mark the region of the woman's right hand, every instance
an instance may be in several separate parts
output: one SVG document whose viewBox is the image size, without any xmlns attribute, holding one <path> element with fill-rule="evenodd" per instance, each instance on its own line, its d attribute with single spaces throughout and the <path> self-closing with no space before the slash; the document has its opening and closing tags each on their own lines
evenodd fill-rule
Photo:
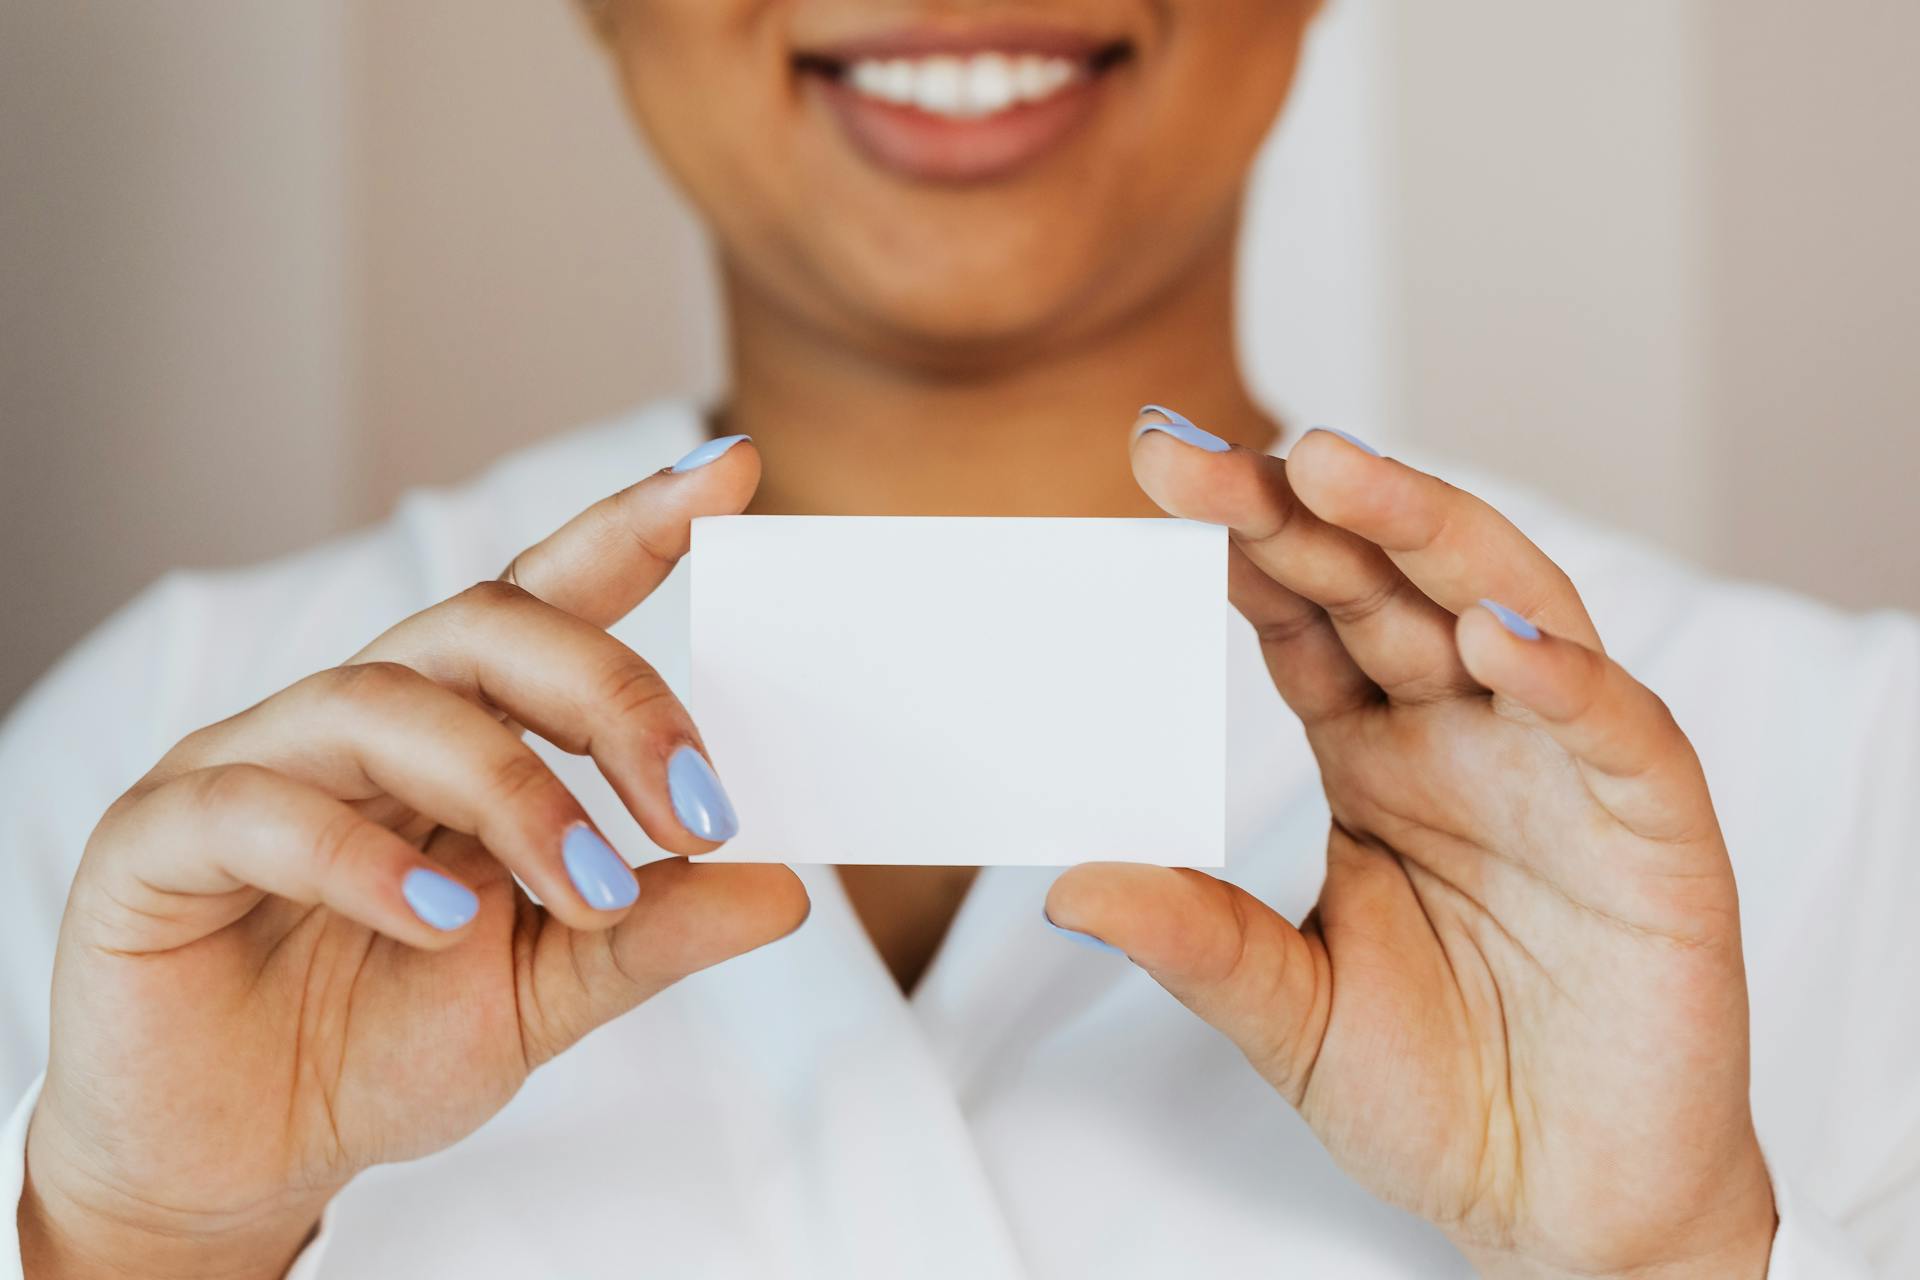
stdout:
<svg viewBox="0 0 1920 1280">
<path fill-rule="evenodd" d="M 603 630 L 652 591 L 686 550 L 692 517 L 743 510 L 759 478 L 757 452 L 743 442 L 684 472 L 663 471 L 598 504 L 516 559 L 505 574 L 401 622 L 353 659 L 183 740 L 106 813 L 85 850 L 62 921 L 54 978 L 49 1068 L 29 1135 L 20 1225 L 28 1276 L 278 1277 L 310 1234 L 326 1201 L 364 1167 L 433 1153 L 474 1130 L 511 1098 L 530 1072 L 590 1031 L 692 972 L 787 934 L 806 917 L 806 893 L 786 867 L 657 861 L 635 873 L 595 833 L 579 803 L 521 738 L 522 725 L 568 751 L 589 754 L 653 841 L 675 854 L 703 853 L 733 833 L 732 816 L 687 713 L 653 669 Z"/>
</svg>

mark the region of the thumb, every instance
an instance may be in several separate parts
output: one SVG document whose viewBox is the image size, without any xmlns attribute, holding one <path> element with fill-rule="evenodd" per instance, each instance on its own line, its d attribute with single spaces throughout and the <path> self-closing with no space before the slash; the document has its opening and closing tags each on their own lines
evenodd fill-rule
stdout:
<svg viewBox="0 0 1920 1280">
<path fill-rule="evenodd" d="M 660 584 L 689 549 L 692 521 L 698 517 L 736 514 L 748 507 L 761 474 L 760 457 L 746 436 L 736 435 L 706 442 L 674 464 L 589 507 L 544 540 L 520 552 L 500 576 L 547 603 L 603 628 L 618 622 Z"/>
<path fill-rule="evenodd" d="M 531 1067 L 557 1055 L 588 1033 L 695 972 L 788 936 L 802 925 L 811 911 L 807 892 L 797 876 L 786 866 L 692 862 L 666 857 L 636 870 L 641 890 L 636 906 L 611 929 L 592 934 L 575 931 L 547 916 L 529 957 L 530 999 L 522 1003 L 522 1034 Z"/>
<path fill-rule="evenodd" d="M 1198 871 L 1131 864 L 1086 864 L 1067 871 L 1055 882 L 1046 899 L 1047 919 L 1062 928 L 1084 933 L 1119 949 L 1191 1010 L 1234 1042 L 1263 1076 L 1296 1106 L 1300 1103 L 1327 1026 L 1332 996 L 1327 952 L 1311 919 L 1304 933 L 1246 891 Z"/>
</svg>

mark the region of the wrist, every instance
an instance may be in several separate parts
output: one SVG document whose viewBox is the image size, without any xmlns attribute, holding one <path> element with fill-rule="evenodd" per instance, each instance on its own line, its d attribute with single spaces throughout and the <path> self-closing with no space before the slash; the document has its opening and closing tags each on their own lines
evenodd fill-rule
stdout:
<svg viewBox="0 0 1920 1280">
<path fill-rule="evenodd" d="M 185 1228 L 177 1219 L 170 1226 L 148 1211 L 131 1218 L 43 1190 L 29 1174 L 18 1209 L 19 1236 L 25 1280 L 101 1280 L 120 1277 L 165 1280 L 280 1280 L 316 1231 L 320 1208 L 278 1219 Z"/>
<path fill-rule="evenodd" d="M 1650 1200 L 1642 1194 L 1624 1202 L 1591 1204 L 1576 1222 L 1562 1214 L 1557 1229 L 1535 1220 L 1498 1243 L 1455 1237 L 1455 1244 L 1486 1280 L 1766 1280 L 1779 1223 L 1772 1179 L 1757 1141 L 1748 1139 L 1739 1158 L 1722 1163 L 1720 1173 L 1692 1194 L 1667 1194 Z"/>
<path fill-rule="evenodd" d="M 1708 1255 L 1692 1255 L 1633 1266 L 1625 1270 L 1598 1272 L 1571 1269 L 1510 1255 L 1469 1249 L 1464 1251 L 1482 1280 L 1766 1280 L 1773 1236 L 1765 1236 L 1724 1252 Z"/>
<path fill-rule="evenodd" d="M 17 1226 L 25 1280 L 116 1280 L 121 1277 L 165 1280 L 280 1280 L 312 1239 L 330 1193 L 289 1195 L 272 1203 L 237 1212 L 200 1212 L 131 1194 L 67 1162 L 30 1139 L 22 1192 L 17 1210 Z"/>
<path fill-rule="evenodd" d="M 1696 1236 L 1691 1240 L 1667 1239 L 1659 1247 L 1597 1267 L 1463 1244 L 1462 1251 L 1483 1280 L 1766 1280 L 1777 1224 L 1770 1195 L 1763 1215 L 1756 1214 L 1746 1225 Z"/>
</svg>

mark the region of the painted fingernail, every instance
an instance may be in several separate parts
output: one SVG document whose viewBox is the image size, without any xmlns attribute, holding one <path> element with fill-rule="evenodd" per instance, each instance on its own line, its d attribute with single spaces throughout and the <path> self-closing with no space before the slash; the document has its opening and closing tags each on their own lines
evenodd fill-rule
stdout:
<svg viewBox="0 0 1920 1280">
<path fill-rule="evenodd" d="M 718 778 L 703 755 L 691 745 L 683 745 L 673 753 L 668 762 L 668 782 L 671 801 L 676 817 L 689 832 L 705 840 L 721 842 L 732 838 L 739 830 L 738 818 Z"/>
<path fill-rule="evenodd" d="M 423 868 L 415 868 L 408 871 L 402 880 L 402 894 L 408 905 L 423 922 L 441 931 L 455 931 L 471 921 L 477 913 L 479 904 L 476 895 L 465 886 L 439 873 Z"/>
<path fill-rule="evenodd" d="M 1148 404 L 1139 409 L 1139 414 L 1159 414 L 1165 421 L 1149 420 L 1138 424 L 1133 435 L 1135 440 L 1150 430 L 1163 432 L 1186 444 L 1214 453 L 1228 452 L 1231 446 L 1224 440 L 1198 427 L 1178 412 L 1156 404 Z"/>
<path fill-rule="evenodd" d="M 1089 934 L 1066 928 L 1055 923 L 1043 912 L 1043 918 L 1046 924 L 1059 935 L 1083 947 L 1124 958 L 1125 954 L 1117 948 Z"/>
<path fill-rule="evenodd" d="M 598 910 L 618 910 L 631 905 L 639 895 L 639 886 L 631 868 L 596 831 L 583 823 L 570 827 L 563 838 L 563 863 L 577 891 L 588 904 Z"/>
<path fill-rule="evenodd" d="M 737 444 L 751 438 L 743 433 L 708 440 L 686 454 L 669 469 L 673 473 L 684 473 L 698 469 L 716 460 Z"/>
<path fill-rule="evenodd" d="M 1488 599 L 1481 599 L 1478 603 L 1496 618 L 1507 631 L 1518 638 L 1529 641 L 1539 640 L 1541 633 L 1537 627 L 1518 613 L 1495 601 Z"/>
<path fill-rule="evenodd" d="M 1370 455 L 1376 457 L 1382 457 L 1381 452 L 1359 437 L 1349 432 L 1336 428 L 1321 426 L 1317 426 L 1310 429 L 1309 433 L 1320 432 L 1335 436 Z"/>
</svg>

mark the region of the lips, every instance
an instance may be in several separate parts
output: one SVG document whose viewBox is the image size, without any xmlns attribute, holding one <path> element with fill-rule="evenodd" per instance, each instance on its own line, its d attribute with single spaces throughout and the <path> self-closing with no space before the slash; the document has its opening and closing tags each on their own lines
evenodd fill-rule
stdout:
<svg viewBox="0 0 1920 1280">
<path fill-rule="evenodd" d="M 981 182 L 1013 175 L 1059 145 L 1094 113 L 1110 73 L 1132 55 L 1129 42 L 1063 31 L 1002 29 L 968 31 L 908 30 L 810 49 L 794 57 L 794 68 L 808 90 L 819 95 L 832 118 L 858 153 L 879 167 L 912 181 Z"/>
</svg>

